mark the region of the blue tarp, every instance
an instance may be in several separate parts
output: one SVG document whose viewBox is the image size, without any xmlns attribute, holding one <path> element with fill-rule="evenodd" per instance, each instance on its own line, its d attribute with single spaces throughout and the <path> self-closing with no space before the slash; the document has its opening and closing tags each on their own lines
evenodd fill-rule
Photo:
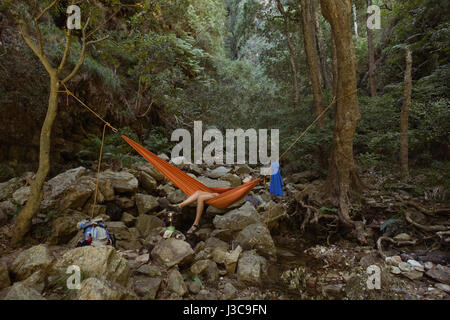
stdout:
<svg viewBox="0 0 450 320">
<path fill-rule="evenodd" d="M 282 189 L 282 188 L 284 184 L 281 175 L 281 170 L 280 165 L 278 161 L 272 163 L 271 170 L 270 193 L 276 196 L 284 196 Z"/>
</svg>

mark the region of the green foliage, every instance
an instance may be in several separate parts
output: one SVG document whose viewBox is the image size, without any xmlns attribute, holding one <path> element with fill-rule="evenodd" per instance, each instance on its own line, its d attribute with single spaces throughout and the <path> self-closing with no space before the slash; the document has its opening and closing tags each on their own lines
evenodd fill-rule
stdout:
<svg viewBox="0 0 450 320">
<path fill-rule="evenodd" d="M 103 161 L 120 160 L 125 167 L 129 167 L 134 162 L 138 159 L 132 148 L 123 140 L 119 134 L 110 134 L 105 137 L 103 148 Z M 84 147 L 77 155 L 81 163 L 89 163 L 98 160 L 101 147 L 101 137 L 90 133 L 88 138 L 83 140 L 82 143 Z M 128 127 L 120 128 L 120 133 L 129 137 L 129 138 L 138 142 L 139 140 L 136 134 Z"/>
<path fill-rule="evenodd" d="M 148 135 L 148 138 L 144 140 L 144 146 L 150 150 L 157 154 L 164 153 L 170 157 L 171 152 L 173 145 L 167 137 L 168 135 L 165 129 L 161 127 L 156 127 L 151 129 Z"/>
</svg>

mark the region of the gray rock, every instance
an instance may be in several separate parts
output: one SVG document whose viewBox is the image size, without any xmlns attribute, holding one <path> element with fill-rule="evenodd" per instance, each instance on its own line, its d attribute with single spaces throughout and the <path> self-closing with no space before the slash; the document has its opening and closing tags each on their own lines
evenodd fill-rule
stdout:
<svg viewBox="0 0 450 320">
<path fill-rule="evenodd" d="M 236 238 L 237 243 L 242 246 L 244 250 L 256 249 L 258 253 L 262 255 L 271 259 L 276 259 L 276 250 L 275 245 L 269 231 L 266 226 L 260 223 L 258 223 L 249 225 L 239 232 Z"/>
<path fill-rule="evenodd" d="M 55 259 L 46 245 L 42 244 L 37 246 L 32 247 L 20 253 L 14 261 L 11 266 L 11 271 L 14 276 L 16 280 L 23 280 L 30 276 L 35 272 L 41 270 L 45 272 L 49 269 Z"/>
<path fill-rule="evenodd" d="M 147 300 L 154 300 L 160 287 L 161 282 L 160 278 L 140 276 L 134 278 L 134 289 L 135 291 L 142 299 Z"/>
<path fill-rule="evenodd" d="M 209 187 L 230 187 L 231 185 L 231 183 L 227 181 L 211 179 L 206 177 L 198 177 L 197 180 Z"/>
<path fill-rule="evenodd" d="M 14 284 L 8 292 L 5 298 L 5 300 L 45 300 L 40 293 L 36 290 L 32 288 L 30 288 L 19 282 Z"/>
<path fill-rule="evenodd" d="M 439 265 L 437 265 L 434 269 L 428 270 L 425 274 L 429 277 L 435 280 L 444 284 L 450 285 L 450 268 L 445 266 Z"/>
<path fill-rule="evenodd" d="M 4 288 L 8 287 L 12 284 L 11 283 L 8 270 L 6 263 L 0 262 L 0 290 Z"/>
<path fill-rule="evenodd" d="M 6 200 L 12 197 L 13 193 L 21 187 L 23 186 L 24 182 L 25 182 L 23 178 L 21 178 L 15 177 L 17 178 L 13 178 L 6 182 L 0 183 L 0 201 Z"/>
<path fill-rule="evenodd" d="M 136 204 L 140 215 L 145 214 L 146 214 L 154 209 L 156 209 L 159 205 L 156 198 L 154 196 L 142 194 L 136 194 L 135 198 L 136 200 Z"/>
<path fill-rule="evenodd" d="M 125 211 L 122 215 L 121 220 L 127 227 L 133 227 L 136 223 L 136 217 L 126 212 Z"/>
<path fill-rule="evenodd" d="M 199 282 L 195 281 L 189 281 L 187 285 L 189 292 L 193 293 L 194 294 L 198 294 L 202 288 L 202 286 Z"/>
<path fill-rule="evenodd" d="M 248 225 L 260 222 L 260 217 L 256 210 L 251 203 L 247 202 L 241 207 L 233 210 L 221 216 L 217 215 L 213 221 L 215 228 L 220 229 L 237 230 L 241 230 L 248 226 Z"/>
<path fill-rule="evenodd" d="M 161 271 L 158 266 L 146 264 L 141 266 L 137 269 L 138 274 L 139 273 L 144 274 L 150 277 L 160 277 L 161 275 Z"/>
<path fill-rule="evenodd" d="M 267 272 L 267 264 L 266 259 L 256 254 L 255 250 L 243 252 L 238 262 L 237 275 L 238 281 L 244 284 L 252 284 L 257 285 L 261 283 L 262 278 Z"/>
<path fill-rule="evenodd" d="M 14 216 L 16 213 L 16 208 L 14 204 L 9 200 L 5 200 L 7 201 L 0 202 L 0 211 L 1 211 L 7 215 L 10 216 Z"/>
<path fill-rule="evenodd" d="M 190 269 L 192 273 L 196 275 L 201 276 L 205 279 L 207 283 L 211 284 L 215 284 L 219 278 L 219 271 L 217 265 L 214 261 L 208 260 L 199 260 L 192 265 Z"/>
<path fill-rule="evenodd" d="M 115 203 L 120 207 L 123 209 L 130 209 L 134 207 L 135 205 L 135 200 L 133 199 L 128 198 L 124 197 L 116 197 L 115 199 Z"/>
<path fill-rule="evenodd" d="M 153 249 L 151 255 L 155 260 L 162 264 L 165 264 L 168 268 L 178 264 L 183 264 L 188 262 L 192 260 L 194 253 L 193 249 L 191 247 L 187 242 L 173 238 L 161 240 Z"/>
<path fill-rule="evenodd" d="M 240 174 L 238 175 L 249 174 L 253 171 L 252 170 L 248 165 L 239 165 L 241 166 L 236 166 L 235 169 L 235 173 Z"/>
<path fill-rule="evenodd" d="M 242 180 L 241 179 L 238 175 L 230 173 L 228 173 L 218 178 L 221 180 L 230 182 L 231 186 L 232 187 L 236 187 L 242 184 Z"/>
<path fill-rule="evenodd" d="M 184 296 L 188 291 L 187 287 L 184 281 L 182 276 L 178 270 L 179 269 L 172 269 L 169 273 L 167 281 L 167 285 L 168 289 L 176 293 L 180 296 Z"/>
<path fill-rule="evenodd" d="M 62 209 L 75 209 L 83 207 L 94 192 L 96 185 L 95 180 L 91 178 L 87 177 L 82 177 L 75 185 L 69 186 L 65 192 L 64 196 L 61 201 L 61 205 Z M 100 204 L 103 201 L 99 201 Z"/>
<path fill-rule="evenodd" d="M 401 274 L 401 270 L 397 267 L 395 266 L 391 266 L 391 273 L 396 274 L 396 275 Z"/>
<path fill-rule="evenodd" d="M 67 210 L 65 215 L 57 218 L 52 222 L 52 229 L 51 234 L 48 240 L 48 244 L 66 244 L 78 233 L 78 229 L 77 224 L 81 221 L 86 218 L 83 214 L 73 210 Z"/>
<path fill-rule="evenodd" d="M 410 279 L 411 280 L 418 280 L 422 278 L 423 274 L 423 272 L 415 271 L 417 270 L 413 270 L 408 272 L 403 272 L 402 275 Z"/>
<path fill-rule="evenodd" d="M 179 189 L 174 190 L 176 191 L 171 192 L 167 195 L 167 199 L 172 203 L 180 203 L 186 199 L 188 197 Z"/>
<path fill-rule="evenodd" d="M 402 260 L 400 256 L 396 255 L 395 256 L 387 257 L 385 258 L 385 262 L 389 265 L 396 266 L 402 262 Z"/>
<path fill-rule="evenodd" d="M 415 260 L 411 259 L 410 259 L 406 262 L 409 264 L 413 267 L 413 269 L 420 272 L 424 272 L 424 266 L 419 262 Z"/>
<path fill-rule="evenodd" d="M 110 180 L 114 188 L 114 190 L 120 193 L 131 192 L 135 191 L 138 187 L 138 181 L 134 175 L 128 172 L 123 171 L 119 172 L 114 172 L 110 170 L 106 170 L 100 174 L 100 178 L 104 180 Z"/>
<path fill-rule="evenodd" d="M 57 262 L 54 269 L 61 272 L 65 272 L 68 266 L 73 265 L 78 265 L 85 275 L 96 278 L 108 280 L 122 285 L 126 285 L 130 274 L 130 269 L 126 260 L 120 256 L 116 250 L 109 246 L 98 247 L 92 246 L 86 246 L 73 249 L 66 252 Z"/>
<path fill-rule="evenodd" d="M 44 196 L 44 198 L 49 199 L 55 199 L 59 198 L 62 194 L 66 192 L 68 188 L 72 186 L 76 181 L 86 173 L 86 168 L 82 167 L 71 169 L 60 174 L 47 181 Z"/>
<path fill-rule="evenodd" d="M 171 193 L 175 192 L 175 189 L 171 183 L 170 184 L 160 185 L 158 186 L 157 190 L 158 190 L 160 195 L 166 197 Z"/>
<path fill-rule="evenodd" d="M 413 267 L 412 269 L 411 265 L 406 262 L 400 262 L 398 266 L 401 271 L 406 272 L 412 271 Z"/>
<path fill-rule="evenodd" d="M 224 286 L 222 298 L 224 300 L 228 300 L 233 299 L 235 298 L 237 294 L 237 290 L 231 283 L 227 282 Z"/>
<path fill-rule="evenodd" d="M 126 240 L 130 241 L 134 239 L 135 239 L 130 232 L 129 228 L 126 226 L 124 222 L 120 221 L 109 221 L 105 223 L 109 231 L 115 234 L 117 240 Z"/>
<path fill-rule="evenodd" d="M 157 190 L 158 184 L 156 180 L 149 174 L 143 171 L 139 172 L 139 181 L 142 186 L 148 193 L 152 193 L 156 191 Z"/>
<path fill-rule="evenodd" d="M 226 242 L 214 237 L 208 237 L 210 238 L 206 239 L 205 244 L 204 243 L 205 248 L 212 248 L 210 249 L 220 248 L 226 251 L 229 247 L 229 244 Z"/>
<path fill-rule="evenodd" d="M 141 235 L 146 236 L 151 233 L 151 231 L 157 228 L 164 227 L 165 227 L 165 223 L 159 218 L 158 217 L 144 214 L 140 214 L 137 219 L 136 226 L 136 227 L 139 231 Z"/>
<path fill-rule="evenodd" d="M 14 192 L 12 196 L 15 203 L 21 206 L 23 206 L 26 202 L 27 201 L 30 194 L 30 186 L 25 186 L 18 189 Z"/>
<path fill-rule="evenodd" d="M 138 297 L 130 290 L 116 283 L 107 280 L 94 278 L 92 277 L 87 279 L 82 282 L 81 287 L 78 293 L 78 299 L 81 300 L 134 300 Z"/>
<path fill-rule="evenodd" d="M 164 181 L 165 179 L 164 175 L 163 175 L 149 163 L 141 163 L 131 166 L 134 168 L 138 170 L 139 171 L 143 171 L 148 174 L 160 183 Z"/>
<path fill-rule="evenodd" d="M 441 283 L 436 283 L 434 286 L 438 289 L 445 292 L 450 294 L 450 285 L 445 284 Z"/>
<path fill-rule="evenodd" d="M 211 178 L 216 179 L 221 177 L 229 173 L 232 170 L 229 168 L 227 168 L 223 166 L 220 166 L 208 172 L 207 175 Z"/>
<path fill-rule="evenodd" d="M 115 198 L 114 186 L 110 180 L 100 179 L 99 180 L 99 190 L 103 196 L 104 197 L 104 201 L 113 201 Z"/>
<path fill-rule="evenodd" d="M 225 259 L 225 266 L 228 273 L 233 274 L 234 274 L 240 255 L 242 251 L 242 247 L 238 245 L 231 253 L 227 254 L 227 255 Z"/>
</svg>

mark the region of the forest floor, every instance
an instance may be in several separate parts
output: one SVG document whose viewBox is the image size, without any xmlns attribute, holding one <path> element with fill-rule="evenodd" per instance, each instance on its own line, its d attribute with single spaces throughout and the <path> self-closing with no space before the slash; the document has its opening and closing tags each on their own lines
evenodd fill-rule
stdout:
<svg viewBox="0 0 450 320">
<path fill-rule="evenodd" d="M 141 212 L 143 204 L 134 199 L 155 195 L 169 199 L 173 203 L 179 202 L 180 193 L 170 183 L 157 187 L 148 185 L 149 179 L 143 173 L 155 174 L 146 167 L 125 171 L 139 178 L 139 184 L 146 186 L 131 193 L 113 195 L 113 199 L 129 213 L 118 218 L 106 209 L 104 216 L 110 227 L 119 237 L 118 251 L 129 263 L 131 275 L 126 286 L 142 297 L 137 279 L 141 279 L 143 264 L 157 268 L 158 285 L 156 299 L 400 299 L 450 299 L 449 206 L 443 186 L 423 187 L 414 180 L 409 183 L 400 183 L 393 178 L 369 172 L 362 175 L 362 179 L 368 187 L 358 198 L 352 200 L 352 220 L 364 220 L 367 243 L 360 243 L 352 233 L 342 229 L 337 219 L 330 218 L 335 212 L 330 208 L 318 208 L 320 213 L 326 213 L 323 218 L 313 221 L 307 217 L 305 208 L 295 200 L 299 192 L 322 183 L 311 171 L 291 175 L 286 180 L 286 197 L 270 197 L 266 187 L 257 187 L 251 195 L 262 201 L 255 212 L 265 219 L 270 240 L 261 236 L 256 243 L 242 240 L 245 228 L 230 235 L 216 219 L 216 215 L 249 214 L 241 203 L 231 211 L 219 212 L 207 209 L 197 239 L 189 241 L 195 256 L 193 260 L 179 266 L 179 270 L 185 280 L 186 292 L 174 293 L 171 275 L 173 269 L 164 265 L 154 251 L 164 241 L 157 233 L 150 231 L 142 220 L 150 214 Z M 62 256 L 71 252 L 80 235 L 73 227 L 90 206 L 86 205 L 49 219 L 41 214 L 35 222 L 33 233 L 22 248 L 11 248 L 10 237 L 13 227 L 14 215 L 0 228 L 0 268 L 3 262 L 12 283 L 20 282 L 18 271 L 14 269 L 15 261 L 29 248 L 45 242 L 52 257 L 60 262 Z M 237 243 L 243 246 L 251 262 L 262 261 L 260 267 L 245 274 L 242 253 L 235 272 L 229 272 L 215 247 L 224 247 L 224 256 L 235 250 Z M 21 280 L 35 288 L 47 299 L 72 299 L 56 289 L 51 280 L 31 280 Z M 230 181 L 241 174 L 237 168 L 215 180 L 203 176 L 214 176 L 210 168 L 198 168 L 187 168 L 202 178 L 217 182 Z M 84 179 L 78 177 L 75 183 L 80 189 L 68 191 L 61 201 L 71 201 L 82 192 L 93 175 L 83 173 Z M 182 230 L 189 228 L 194 212 L 194 207 L 185 209 L 186 217 L 178 220 L 177 229 Z M 193 266 L 206 262 L 209 266 L 198 274 L 202 286 L 196 289 L 192 276 Z M 267 223 L 273 208 L 283 214 Z M 12 287 L 8 286 L 0 292 L 0 298 L 4 298 Z M 19 201 L 22 196 L 19 191 L 14 198 Z M 4 210 L 7 200 L 0 203 Z M 232 223 L 242 223 L 235 219 Z"/>
</svg>

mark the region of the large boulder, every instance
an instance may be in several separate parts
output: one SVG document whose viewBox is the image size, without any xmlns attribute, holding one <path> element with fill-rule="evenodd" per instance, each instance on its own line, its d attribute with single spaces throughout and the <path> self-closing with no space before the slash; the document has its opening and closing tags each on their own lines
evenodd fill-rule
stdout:
<svg viewBox="0 0 450 320">
<path fill-rule="evenodd" d="M 156 180 L 149 174 L 143 171 L 140 171 L 139 174 L 139 181 L 142 186 L 148 193 L 152 193 L 156 191 L 158 186 L 158 184 Z"/>
<path fill-rule="evenodd" d="M 258 213 L 254 207 L 250 202 L 246 202 L 242 207 L 232 210 L 221 216 L 219 215 L 215 216 L 213 221 L 215 228 L 220 229 L 226 229 L 236 231 L 242 230 L 249 225 L 260 222 L 260 217 Z"/>
<path fill-rule="evenodd" d="M 195 179 L 199 180 L 198 181 L 209 187 L 230 187 L 231 185 L 232 184 L 228 181 L 218 180 L 212 179 L 205 177 L 199 177 Z"/>
<path fill-rule="evenodd" d="M 207 283 L 212 284 L 216 283 L 219 278 L 219 270 L 216 263 L 213 261 L 206 259 L 202 260 L 200 260 L 196 262 L 192 265 L 190 269 L 193 274 L 200 276 L 204 279 Z"/>
<path fill-rule="evenodd" d="M 136 227 L 139 231 L 141 235 L 145 236 L 149 234 L 151 230 L 161 227 L 165 227 L 165 223 L 159 218 L 155 216 L 143 214 L 142 214 L 137 217 Z"/>
<path fill-rule="evenodd" d="M 1 210 L 0 211 L 0 227 L 4 226 L 7 222 L 8 218 L 7 214 L 5 213 Z"/>
<path fill-rule="evenodd" d="M 13 178 L 6 182 L 2 183 L 0 183 L 0 201 L 6 200 L 12 197 L 13 193 L 21 187 L 22 187 L 24 183 L 24 179 L 15 177 L 17 178 Z"/>
<path fill-rule="evenodd" d="M 51 234 L 48 240 L 49 244 L 63 244 L 67 243 L 77 234 L 79 230 L 77 224 L 81 221 L 86 218 L 86 216 L 76 211 L 72 210 L 67 210 L 64 215 L 53 220 L 52 225 L 52 229 Z"/>
<path fill-rule="evenodd" d="M 428 270 L 425 274 L 429 277 L 437 281 L 445 284 L 450 285 L 450 268 L 439 264 L 434 269 Z"/>
<path fill-rule="evenodd" d="M 47 181 L 44 188 L 44 198 L 53 200 L 58 198 L 82 176 L 86 173 L 86 168 L 82 167 L 71 169 L 60 174 Z"/>
<path fill-rule="evenodd" d="M 182 276 L 178 270 L 179 269 L 173 268 L 168 275 L 167 284 L 168 289 L 174 292 L 180 296 L 184 296 L 188 291 L 187 287 Z"/>
<path fill-rule="evenodd" d="M 134 277 L 134 291 L 144 300 L 154 300 L 159 289 L 160 288 L 161 280 L 160 278 L 144 276 L 138 276 Z"/>
<path fill-rule="evenodd" d="M 135 170 L 142 171 L 148 174 L 152 177 L 158 182 L 160 183 L 164 181 L 165 179 L 164 175 L 163 175 L 149 163 L 137 163 L 132 166 Z"/>
<path fill-rule="evenodd" d="M 176 191 L 171 192 L 167 195 L 167 199 L 172 203 L 180 203 L 186 199 L 187 197 L 185 193 L 179 189 L 174 190 Z"/>
<path fill-rule="evenodd" d="M 109 246 L 96 247 L 94 246 L 86 246 L 73 249 L 66 252 L 57 262 L 54 268 L 59 271 L 65 272 L 68 266 L 75 265 L 79 266 L 83 274 L 92 277 L 116 282 L 122 285 L 126 285 L 130 274 L 130 270 L 127 261 L 119 255 L 115 249 Z"/>
<path fill-rule="evenodd" d="M 136 200 L 136 204 L 140 215 L 145 214 L 146 214 L 152 210 L 158 208 L 159 204 L 157 200 L 154 196 L 142 194 L 136 194 L 135 198 Z"/>
<path fill-rule="evenodd" d="M 20 281 L 25 279 L 30 276 L 36 271 L 40 271 L 46 272 L 50 268 L 54 261 L 54 258 L 47 246 L 48 245 L 43 244 L 36 246 L 34 246 L 20 253 L 14 261 L 11 266 L 11 272 L 16 280 Z"/>
<path fill-rule="evenodd" d="M 5 298 L 5 300 L 45 300 L 40 293 L 36 290 L 32 288 L 28 287 L 23 284 L 19 282 L 13 285 L 9 290 Z"/>
<path fill-rule="evenodd" d="M 249 225 L 239 232 L 236 238 L 237 243 L 242 246 L 244 250 L 256 249 L 258 253 L 271 259 L 276 259 L 276 248 L 272 238 L 268 229 L 263 223 L 259 223 Z"/>
<path fill-rule="evenodd" d="M 267 272 L 267 261 L 262 257 L 256 254 L 255 250 L 243 252 L 240 259 L 239 258 L 237 273 L 238 281 L 244 284 L 250 284 L 257 285 L 261 283 L 262 278 Z"/>
<path fill-rule="evenodd" d="M 165 264 L 168 268 L 178 264 L 183 264 L 188 262 L 193 258 L 194 252 L 190 245 L 185 241 L 173 238 L 169 238 L 161 241 L 154 247 L 151 253 L 152 257 L 161 264 Z"/>
<path fill-rule="evenodd" d="M 242 184 L 241 178 L 238 175 L 234 174 L 228 173 L 218 178 L 221 180 L 230 182 L 231 186 L 232 187 L 236 187 Z"/>
<path fill-rule="evenodd" d="M 78 299 L 81 300 L 134 300 L 138 297 L 130 290 L 116 283 L 107 280 L 94 278 L 90 277 L 82 282 L 80 290 L 78 292 Z"/>
<path fill-rule="evenodd" d="M 15 191 L 12 196 L 15 203 L 21 206 L 23 206 L 26 202 L 27 201 L 31 191 L 30 190 L 30 186 L 23 186 Z"/>
<path fill-rule="evenodd" d="M 232 170 L 229 168 L 227 168 L 223 166 L 220 166 L 212 170 L 207 173 L 208 177 L 215 179 L 219 178 L 229 173 Z"/>
<path fill-rule="evenodd" d="M 110 180 L 114 188 L 114 190 L 120 193 L 133 192 L 138 188 L 138 181 L 134 175 L 126 171 L 114 172 L 110 170 L 106 170 L 100 174 L 100 178 L 106 180 Z"/>
</svg>

